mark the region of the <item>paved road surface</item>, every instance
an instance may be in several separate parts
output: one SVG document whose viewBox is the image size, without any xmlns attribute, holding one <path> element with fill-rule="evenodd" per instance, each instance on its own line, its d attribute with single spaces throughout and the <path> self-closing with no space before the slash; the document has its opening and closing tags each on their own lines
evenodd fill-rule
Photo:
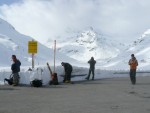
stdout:
<svg viewBox="0 0 150 113">
<path fill-rule="evenodd" d="M 55 86 L 48 86 L 40 88 L 37 88 L 26 86 L 15 87 L 6 85 L 4 86 L 0 86 L 0 113 L 150 113 L 150 77 L 140 77 L 139 76 L 137 85 L 134 86 L 130 84 L 129 78 L 119 78 L 107 79 L 91 81 L 84 81 L 73 84 L 70 84 L 66 85 L 66 84 Z"/>
</svg>

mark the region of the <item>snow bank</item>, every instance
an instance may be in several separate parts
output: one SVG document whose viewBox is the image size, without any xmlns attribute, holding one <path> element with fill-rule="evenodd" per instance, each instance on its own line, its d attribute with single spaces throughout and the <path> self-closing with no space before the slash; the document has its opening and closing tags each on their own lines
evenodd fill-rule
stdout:
<svg viewBox="0 0 150 113">
<path fill-rule="evenodd" d="M 31 81 L 35 79 L 39 79 L 42 80 L 44 85 L 48 85 L 49 80 L 51 79 L 50 77 L 50 73 L 47 67 L 46 66 L 43 66 L 39 67 L 34 67 L 36 68 L 32 71 L 28 71 L 29 67 L 21 67 L 20 78 L 20 83 L 23 84 L 30 84 L 30 80 Z M 95 79 L 109 78 L 118 77 L 129 77 L 129 70 L 110 70 L 100 69 L 96 69 L 95 72 Z M 73 65 L 72 79 L 70 80 L 75 81 L 80 81 L 84 80 L 88 73 L 88 68 L 82 67 L 78 67 L 74 66 Z M 9 77 L 11 74 L 10 66 L 5 68 L 1 68 L 0 71 L 0 84 L 3 85 L 4 85 L 4 79 Z M 62 66 L 57 66 L 56 69 L 56 74 L 57 72 L 59 82 L 61 82 L 63 81 L 63 77 L 60 75 L 64 75 L 64 71 Z M 150 71 L 146 71 L 138 70 L 137 72 L 137 76 L 150 76 Z M 53 71 L 53 67 L 51 67 L 52 69 Z M 73 77 L 75 75 L 77 76 Z M 80 76 L 83 75 L 85 76 Z"/>
</svg>

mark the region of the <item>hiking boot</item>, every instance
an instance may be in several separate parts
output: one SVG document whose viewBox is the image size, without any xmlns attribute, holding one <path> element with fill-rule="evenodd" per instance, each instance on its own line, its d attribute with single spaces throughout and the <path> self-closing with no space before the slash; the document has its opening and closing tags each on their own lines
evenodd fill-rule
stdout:
<svg viewBox="0 0 150 113">
<path fill-rule="evenodd" d="M 135 85 L 135 83 L 132 83 L 132 85 Z"/>
<path fill-rule="evenodd" d="M 12 84 L 13 86 L 17 86 L 17 84 Z"/>
<path fill-rule="evenodd" d="M 87 77 L 84 79 L 89 80 L 89 78 Z"/>
<path fill-rule="evenodd" d="M 70 83 L 70 81 L 66 80 L 65 83 Z"/>
</svg>

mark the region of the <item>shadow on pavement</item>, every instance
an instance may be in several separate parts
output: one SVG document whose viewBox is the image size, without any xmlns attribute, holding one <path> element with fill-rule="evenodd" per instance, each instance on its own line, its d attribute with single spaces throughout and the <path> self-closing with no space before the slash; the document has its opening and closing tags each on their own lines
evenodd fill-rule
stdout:
<svg viewBox="0 0 150 113">
<path fill-rule="evenodd" d="M 19 89 L 11 88 L 7 88 L 3 87 L 5 88 L 0 88 L 0 92 L 1 90 L 6 91 L 10 91 L 17 90 Z"/>
</svg>

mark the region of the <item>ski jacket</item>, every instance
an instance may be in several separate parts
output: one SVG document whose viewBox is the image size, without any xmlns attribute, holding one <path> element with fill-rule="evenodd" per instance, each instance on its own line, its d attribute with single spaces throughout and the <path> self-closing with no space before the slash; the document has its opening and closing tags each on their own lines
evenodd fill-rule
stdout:
<svg viewBox="0 0 150 113">
<path fill-rule="evenodd" d="M 95 67 L 96 61 L 94 59 L 90 59 L 88 62 L 90 65 L 90 69 L 95 69 Z"/>
<path fill-rule="evenodd" d="M 71 72 L 72 72 L 72 65 L 68 63 L 63 63 L 64 69 L 66 73 Z"/>
<path fill-rule="evenodd" d="M 136 69 L 138 65 L 138 62 L 135 57 L 131 59 L 130 59 L 128 64 L 130 65 L 130 69 Z"/>
<path fill-rule="evenodd" d="M 12 73 L 16 73 L 20 72 L 20 70 L 21 62 L 18 60 L 16 60 L 11 66 Z"/>
</svg>

